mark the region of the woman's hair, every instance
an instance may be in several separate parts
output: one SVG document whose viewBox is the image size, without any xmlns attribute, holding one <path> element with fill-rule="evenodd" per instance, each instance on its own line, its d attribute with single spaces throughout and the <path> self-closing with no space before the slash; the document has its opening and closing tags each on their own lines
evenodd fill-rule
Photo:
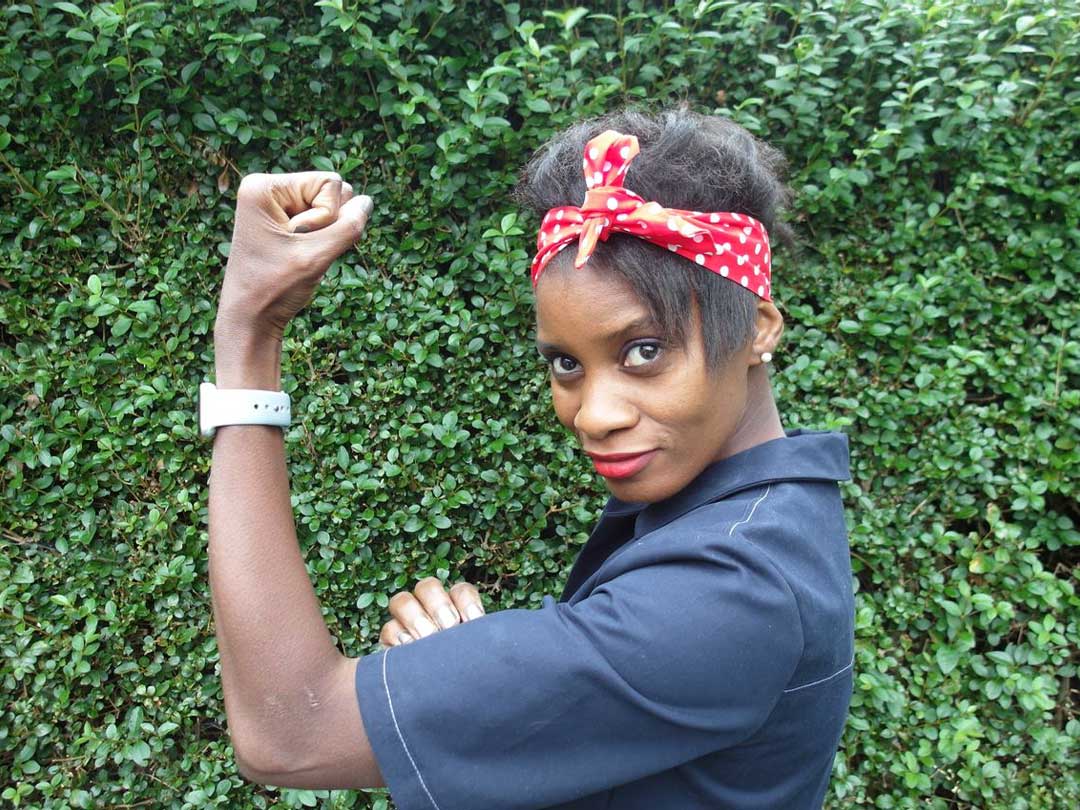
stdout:
<svg viewBox="0 0 1080 810">
<path fill-rule="evenodd" d="M 582 204 L 587 190 L 581 161 L 587 142 L 609 128 L 639 138 L 640 153 L 631 161 L 624 183 L 628 190 L 668 208 L 748 214 L 764 224 L 772 244 L 795 248 L 793 229 L 778 219 L 779 212 L 791 204 L 794 192 L 783 182 L 787 166 L 784 155 L 727 118 L 697 114 L 686 104 L 656 113 L 629 108 L 578 123 L 561 132 L 539 149 L 522 170 L 512 198 L 542 217 L 551 207 Z M 757 297 L 749 290 L 641 238 L 614 232 L 606 242 L 598 242 L 590 261 L 626 280 L 664 332 L 663 338 L 684 347 L 689 335 L 694 301 L 700 313 L 707 369 L 721 370 L 732 354 L 753 338 Z M 576 249 L 558 252 L 543 272 L 572 270 Z"/>
</svg>

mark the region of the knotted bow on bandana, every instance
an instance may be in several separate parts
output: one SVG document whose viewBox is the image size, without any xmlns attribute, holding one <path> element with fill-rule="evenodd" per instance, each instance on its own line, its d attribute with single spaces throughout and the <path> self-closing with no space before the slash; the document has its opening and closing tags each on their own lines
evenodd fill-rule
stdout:
<svg viewBox="0 0 1080 810">
<path fill-rule="evenodd" d="M 771 301 L 771 256 L 767 232 L 761 222 L 745 214 L 730 212 L 705 212 L 666 208 L 655 202 L 648 202 L 622 185 L 630 162 L 639 152 L 638 138 L 608 129 L 587 143 L 583 165 L 588 190 L 582 207 L 563 206 L 550 209 L 543 219 L 537 240 L 537 252 L 530 269 L 534 287 L 541 272 L 554 255 L 575 240 L 580 240 L 574 268 L 582 267 L 594 251 L 597 241 L 606 241 L 612 232 L 628 233 L 670 250 L 750 290 L 766 301 Z"/>
</svg>

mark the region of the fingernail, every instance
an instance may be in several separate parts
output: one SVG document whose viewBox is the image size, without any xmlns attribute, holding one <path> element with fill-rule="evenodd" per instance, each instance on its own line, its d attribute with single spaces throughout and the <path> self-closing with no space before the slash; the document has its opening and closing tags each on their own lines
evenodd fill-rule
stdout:
<svg viewBox="0 0 1080 810">
<path fill-rule="evenodd" d="M 361 204 L 364 211 L 366 215 L 370 216 L 373 211 L 374 204 L 372 198 L 366 195 L 361 195 L 361 200 L 363 201 Z"/>
<path fill-rule="evenodd" d="M 303 224 L 297 225 L 294 229 L 294 233 L 306 233 L 310 231 L 309 226 Z"/>
<path fill-rule="evenodd" d="M 416 631 L 420 634 L 421 637 L 425 637 L 437 632 L 437 627 L 428 620 L 424 618 L 416 620 L 415 627 Z"/>
<path fill-rule="evenodd" d="M 439 623 L 443 629 L 447 629 L 458 623 L 457 615 L 454 612 L 449 606 L 443 605 L 437 612 L 437 618 Z"/>
<path fill-rule="evenodd" d="M 411 634 L 406 631 L 402 631 L 398 633 L 397 638 L 400 644 L 405 644 L 414 641 L 414 639 Z"/>
<path fill-rule="evenodd" d="M 484 615 L 484 612 L 480 606 L 474 603 L 467 605 L 465 610 L 466 616 L 471 620 Z"/>
</svg>

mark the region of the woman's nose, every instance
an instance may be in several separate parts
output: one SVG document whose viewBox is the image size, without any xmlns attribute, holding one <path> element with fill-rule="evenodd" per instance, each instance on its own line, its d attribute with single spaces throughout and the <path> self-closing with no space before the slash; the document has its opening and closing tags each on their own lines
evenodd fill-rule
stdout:
<svg viewBox="0 0 1080 810">
<path fill-rule="evenodd" d="M 586 380 L 581 390 L 581 400 L 573 422 L 575 428 L 579 435 L 584 435 L 595 441 L 600 441 L 613 431 L 633 426 L 638 420 L 638 410 L 618 391 L 617 387 L 598 379 L 591 382 Z"/>
</svg>

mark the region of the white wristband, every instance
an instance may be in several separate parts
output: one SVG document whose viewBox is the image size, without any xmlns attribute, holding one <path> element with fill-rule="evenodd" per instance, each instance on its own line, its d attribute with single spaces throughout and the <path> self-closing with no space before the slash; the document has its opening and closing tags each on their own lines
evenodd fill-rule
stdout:
<svg viewBox="0 0 1080 810">
<path fill-rule="evenodd" d="M 199 424 L 201 436 L 208 438 L 213 437 L 218 426 L 263 424 L 285 428 L 291 424 L 291 408 L 289 395 L 285 392 L 254 389 L 218 389 L 213 383 L 202 382 L 199 389 Z"/>
</svg>

